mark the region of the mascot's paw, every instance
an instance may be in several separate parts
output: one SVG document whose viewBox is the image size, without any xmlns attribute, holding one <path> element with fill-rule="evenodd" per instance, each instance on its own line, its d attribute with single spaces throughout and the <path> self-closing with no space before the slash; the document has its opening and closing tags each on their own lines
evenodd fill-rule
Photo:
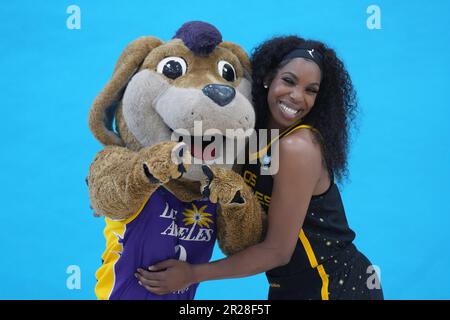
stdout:
<svg viewBox="0 0 450 320">
<path fill-rule="evenodd" d="M 168 183 L 172 179 L 176 179 L 181 177 L 186 172 L 190 165 L 190 161 L 191 157 L 190 153 L 187 149 L 187 145 L 183 143 L 168 141 L 143 149 L 139 152 L 142 160 L 142 166 L 144 173 L 152 184 Z"/>
<path fill-rule="evenodd" d="M 211 202 L 222 204 L 245 204 L 246 201 L 241 193 L 245 183 L 240 175 L 231 170 L 203 165 L 202 169 L 207 178 L 207 179 L 202 185 L 202 195 L 209 198 Z"/>
</svg>

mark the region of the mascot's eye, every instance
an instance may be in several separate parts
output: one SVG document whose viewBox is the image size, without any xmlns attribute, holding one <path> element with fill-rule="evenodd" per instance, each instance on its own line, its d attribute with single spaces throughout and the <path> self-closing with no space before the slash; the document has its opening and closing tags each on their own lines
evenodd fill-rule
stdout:
<svg viewBox="0 0 450 320">
<path fill-rule="evenodd" d="M 232 82 L 236 80 L 236 73 L 234 67 L 228 62 L 224 60 L 220 60 L 218 64 L 218 71 L 221 76 L 226 80 Z"/>
<path fill-rule="evenodd" d="M 187 65 L 184 59 L 179 57 L 177 57 L 171 56 L 173 57 L 169 57 L 165 58 L 158 63 L 156 71 L 159 73 L 163 74 L 167 77 L 171 79 L 175 79 L 185 74 L 187 69 Z"/>
</svg>

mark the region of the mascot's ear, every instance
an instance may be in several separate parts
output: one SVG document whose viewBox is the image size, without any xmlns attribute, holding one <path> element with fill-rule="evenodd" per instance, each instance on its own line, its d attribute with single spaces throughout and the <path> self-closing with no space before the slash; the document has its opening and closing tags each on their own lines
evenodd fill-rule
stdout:
<svg viewBox="0 0 450 320">
<path fill-rule="evenodd" d="M 113 131 L 113 122 L 116 108 L 122 97 L 125 88 L 132 77 L 139 69 L 144 60 L 151 51 L 162 44 L 163 42 L 157 38 L 153 37 L 141 37 L 128 45 L 119 58 L 117 62 L 111 79 L 95 99 L 89 112 L 89 128 L 97 139 L 104 145 L 124 145 L 123 140 Z"/>
<path fill-rule="evenodd" d="M 244 75 L 247 79 L 251 79 L 251 66 L 249 58 L 245 51 L 239 46 L 231 42 L 225 42 L 222 42 L 219 46 L 227 49 L 233 52 L 233 54 L 237 56 L 243 67 L 244 71 Z"/>
</svg>

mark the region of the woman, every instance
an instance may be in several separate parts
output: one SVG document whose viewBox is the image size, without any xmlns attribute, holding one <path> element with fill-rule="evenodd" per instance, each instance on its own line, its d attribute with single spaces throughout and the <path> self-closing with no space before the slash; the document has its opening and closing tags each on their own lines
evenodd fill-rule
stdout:
<svg viewBox="0 0 450 320">
<path fill-rule="evenodd" d="M 263 165 L 267 165 L 267 159 L 278 162 L 278 172 L 273 175 L 261 175 L 261 164 L 244 166 L 243 174 L 261 201 L 268 214 L 268 225 L 265 240 L 230 257 L 207 264 L 193 265 L 174 260 L 167 260 L 149 268 L 151 272 L 139 269 L 136 275 L 141 285 L 155 294 L 164 294 L 200 282 L 208 280 L 249 276 L 265 271 L 270 284 L 269 299 L 383 299 L 378 279 L 368 259 L 351 244 L 356 235 L 348 226 L 340 195 L 334 179 L 341 181 L 347 175 L 347 164 L 349 129 L 356 110 L 354 90 L 349 75 L 333 50 L 318 41 L 308 41 L 295 36 L 273 38 L 257 47 L 252 55 L 253 79 L 253 93 L 257 116 L 257 129 L 279 129 L 282 133 L 271 141 L 278 144 L 279 158 L 271 159 L 271 144 L 257 155 L 265 159 Z"/>
</svg>

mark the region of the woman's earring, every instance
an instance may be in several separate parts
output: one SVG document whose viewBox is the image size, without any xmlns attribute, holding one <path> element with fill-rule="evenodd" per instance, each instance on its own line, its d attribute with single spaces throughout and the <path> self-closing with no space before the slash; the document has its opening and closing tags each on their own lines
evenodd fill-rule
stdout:
<svg viewBox="0 0 450 320">
<path fill-rule="evenodd" d="M 265 84 L 262 86 L 266 89 L 268 89 L 268 85 L 266 84 Z"/>
</svg>

